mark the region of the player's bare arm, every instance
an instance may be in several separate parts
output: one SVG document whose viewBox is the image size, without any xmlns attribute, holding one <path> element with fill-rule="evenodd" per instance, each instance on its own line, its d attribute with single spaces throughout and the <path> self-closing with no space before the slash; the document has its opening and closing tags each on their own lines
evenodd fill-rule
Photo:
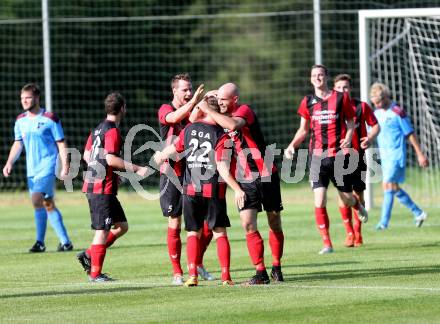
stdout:
<svg viewBox="0 0 440 324">
<path fill-rule="evenodd" d="M 126 161 L 115 155 L 111 154 L 107 154 L 105 158 L 108 165 L 111 167 L 120 171 L 126 171 L 131 172 L 138 173 L 138 171 L 142 171 L 143 167 L 131 163 Z"/>
<path fill-rule="evenodd" d="M 223 179 L 234 191 L 235 201 L 239 209 L 243 208 L 246 199 L 246 195 L 234 178 L 232 176 L 229 171 L 229 163 L 225 161 L 216 161 L 217 165 L 217 169 L 220 175 Z"/>
<path fill-rule="evenodd" d="M 232 117 L 222 114 L 221 113 L 207 107 L 201 106 L 200 109 L 211 116 L 217 124 L 224 128 L 228 129 L 232 131 L 240 130 L 241 128 L 245 126 L 246 122 L 246 120 L 240 117 Z"/>
<path fill-rule="evenodd" d="M 58 149 L 62 167 L 61 170 L 60 175 L 61 179 L 65 179 L 63 178 L 68 174 L 69 170 L 69 164 L 67 156 L 67 147 L 65 141 L 63 140 L 64 141 L 60 141 L 56 142 Z"/>
<path fill-rule="evenodd" d="M 172 124 L 181 122 L 182 120 L 186 118 L 192 109 L 196 106 L 199 101 L 203 98 L 204 84 L 201 84 L 197 89 L 192 98 L 185 104 L 179 108 L 172 112 L 166 115 L 166 122 Z"/>
<path fill-rule="evenodd" d="M 379 133 L 380 132 L 380 128 L 379 124 L 377 124 L 373 126 L 372 127 L 368 135 L 368 136 L 361 138 L 361 148 L 365 150 L 365 149 L 369 148 Z"/>
<path fill-rule="evenodd" d="M 291 159 L 292 159 L 295 152 L 295 151 L 305 139 L 307 136 L 309 132 L 310 126 L 310 121 L 302 117 L 301 116 L 300 126 L 291 142 L 286 149 L 284 154 L 286 158 Z"/>
<path fill-rule="evenodd" d="M 154 154 L 153 158 L 156 164 L 160 166 L 162 164 L 169 158 L 174 155 L 178 153 L 177 152 L 175 145 L 169 145 L 162 151 L 158 151 Z"/>
<path fill-rule="evenodd" d="M 353 118 L 346 120 L 347 128 L 347 130 L 345 138 L 340 141 L 340 147 L 343 148 L 348 148 L 351 146 L 355 123 Z"/>
<path fill-rule="evenodd" d="M 14 141 L 13 146 L 12 144 L 11 149 L 6 163 L 3 169 L 3 174 L 6 178 L 7 177 L 11 174 L 13 166 L 13 165 L 21 154 L 23 148 L 23 144 L 22 141 Z"/>
<path fill-rule="evenodd" d="M 423 168 L 427 167 L 429 164 L 429 162 L 427 158 L 422 151 L 419 143 L 414 133 L 413 133 L 408 136 L 408 140 L 413 147 L 416 153 L 419 165 Z"/>
</svg>

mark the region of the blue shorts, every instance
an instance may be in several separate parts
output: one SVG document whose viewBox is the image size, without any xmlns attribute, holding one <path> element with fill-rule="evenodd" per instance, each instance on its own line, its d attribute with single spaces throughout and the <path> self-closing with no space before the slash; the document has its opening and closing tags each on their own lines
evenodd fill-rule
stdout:
<svg viewBox="0 0 440 324">
<path fill-rule="evenodd" d="M 34 193 L 42 193 L 44 199 L 46 199 L 54 197 L 55 177 L 55 175 L 47 175 L 49 176 L 39 177 L 28 177 L 28 185 L 29 191 L 31 195 Z"/>
<path fill-rule="evenodd" d="M 405 167 L 401 167 L 398 162 L 384 163 L 382 161 L 382 165 L 383 181 L 385 183 L 396 183 L 400 184 L 404 182 L 405 180 Z"/>
</svg>

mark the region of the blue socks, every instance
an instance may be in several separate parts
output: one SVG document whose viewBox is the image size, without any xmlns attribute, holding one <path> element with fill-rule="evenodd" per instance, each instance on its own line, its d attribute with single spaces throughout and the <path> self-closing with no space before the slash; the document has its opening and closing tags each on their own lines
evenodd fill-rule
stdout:
<svg viewBox="0 0 440 324">
<path fill-rule="evenodd" d="M 412 214 L 413 212 L 414 217 L 416 217 L 422 214 L 423 211 L 415 204 L 407 193 L 402 189 L 400 189 L 400 190 L 396 192 L 396 196 L 400 202 L 401 203 L 406 207 L 411 210 Z"/>
<path fill-rule="evenodd" d="M 385 192 L 384 190 L 384 198 L 382 208 L 382 213 L 380 223 L 382 225 L 387 228 L 391 217 L 391 213 L 393 205 L 395 191 L 390 190 L 386 190 Z"/>
<path fill-rule="evenodd" d="M 34 209 L 34 213 L 36 229 L 36 240 L 43 244 L 44 245 L 46 231 L 47 221 L 47 214 L 45 208 L 37 208 L 39 209 Z"/>
<path fill-rule="evenodd" d="M 68 237 L 66 229 L 63 223 L 62 217 L 60 212 L 56 208 L 50 212 L 47 213 L 49 220 L 59 239 L 62 245 L 63 244 L 70 243 L 69 237 Z"/>
</svg>

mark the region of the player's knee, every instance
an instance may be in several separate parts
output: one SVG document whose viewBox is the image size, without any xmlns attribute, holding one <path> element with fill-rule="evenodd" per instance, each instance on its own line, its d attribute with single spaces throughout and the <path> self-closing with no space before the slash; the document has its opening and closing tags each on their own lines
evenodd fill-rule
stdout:
<svg viewBox="0 0 440 324">
<path fill-rule="evenodd" d="M 268 223 L 271 230 L 275 232 L 279 232 L 282 231 L 282 227 L 281 216 L 279 212 L 269 212 L 267 213 L 268 219 Z"/>
<path fill-rule="evenodd" d="M 246 233 L 250 233 L 255 232 L 259 229 L 257 229 L 257 224 L 255 223 L 250 222 L 246 222 L 242 224 L 242 226 Z"/>
<path fill-rule="evenodd" d="M 43 203 L 44 208 L 49 212 L 53 211 L 55 209 L 55 205 L 53 199 L 44 199 L 42 203 Z"/>
<path fill-rule="evenodd" d="M 114 229 L 117 231 L 117 235 L 120 236 L 121 236 L 128 232 L 129 226 L 127 222 L 121 222 L 116 225 Z"/>
<path fill-rule="evenodd" d="M 168 227 L 175 229 L 180 229 L 181 227 L 181 216 L 173 217 L 170 216 L 168 219 Z"/>
<path fill-rule="evenodd" d="M 43 202 L 44 200 L 41 194 L 39 193 L 33 193 L 31 197 L 32 204 L 34 208 L 42 208 L 44 207 Z"/>
</svg>

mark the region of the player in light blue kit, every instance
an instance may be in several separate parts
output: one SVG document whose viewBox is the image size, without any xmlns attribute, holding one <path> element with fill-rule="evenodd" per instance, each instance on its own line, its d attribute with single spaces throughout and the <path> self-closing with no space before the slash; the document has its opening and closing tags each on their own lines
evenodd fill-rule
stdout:
<svg viewBox="0 0 440 324">
<path fill-rule="evenodd" d="M 44 243 L 47 223 L 48 218 L 60 241 L 57 251 L 71 251 L 73 247 L 63 223 L 62 217 L 54 202 L 55 173 L 58 153 L 59 151 L 62 165 L 61 177 L 67 175 L 69 167 L 67 160 L 66 147 L 64 140 L 64 135 L 60 120 L 53 114 L 40 107 L 39 101 L 40 97 L 40 91 L 37 85 L 32 83 L 24 86 L 21 91 L 21 104 L 25 112 L 18 116 L 14 128 L 15 140 L 12 146 L 6 163 L 3 169 L 3 176 L 8 177 L 11 173 L 13 165 L 20 155 L 23 147 L 25 147 L 28 185 L 35 214 L 36 234 L 36 242 L 28 252 L 44 252 L 46 248 Z"/>
<path fill-rule="evenodd" d="M 390 90 L 387 86 L 381 83 L 374 83 L 370 89 L 370 99 L 372 103 L 376 108 L 375 115 L 379 123 L 381 130 L 377 138 L 381 159 L 383 178 L 383 184 L 384 196 L 381 219 L 375 228 L 382 231 L 388 227 L 391 216 L 391 212 L 393 204 L 394 196 L 406 207 L 411 210 L 416 226 L 420 227 L 427 218 L 427 214 L 418 207 L 404 190 L 400 188 L 400 184 L 405 181 L 406 155 L 406 141 L 408 140 L 413 147 L 417 156 L 418 162 L 421 167 L 428 167 L 428 160 L 422 151 L 415 135 L 414 130 L 409 119 L 406 115 L 404 110 L 391 100 Z"/>
</svg>

